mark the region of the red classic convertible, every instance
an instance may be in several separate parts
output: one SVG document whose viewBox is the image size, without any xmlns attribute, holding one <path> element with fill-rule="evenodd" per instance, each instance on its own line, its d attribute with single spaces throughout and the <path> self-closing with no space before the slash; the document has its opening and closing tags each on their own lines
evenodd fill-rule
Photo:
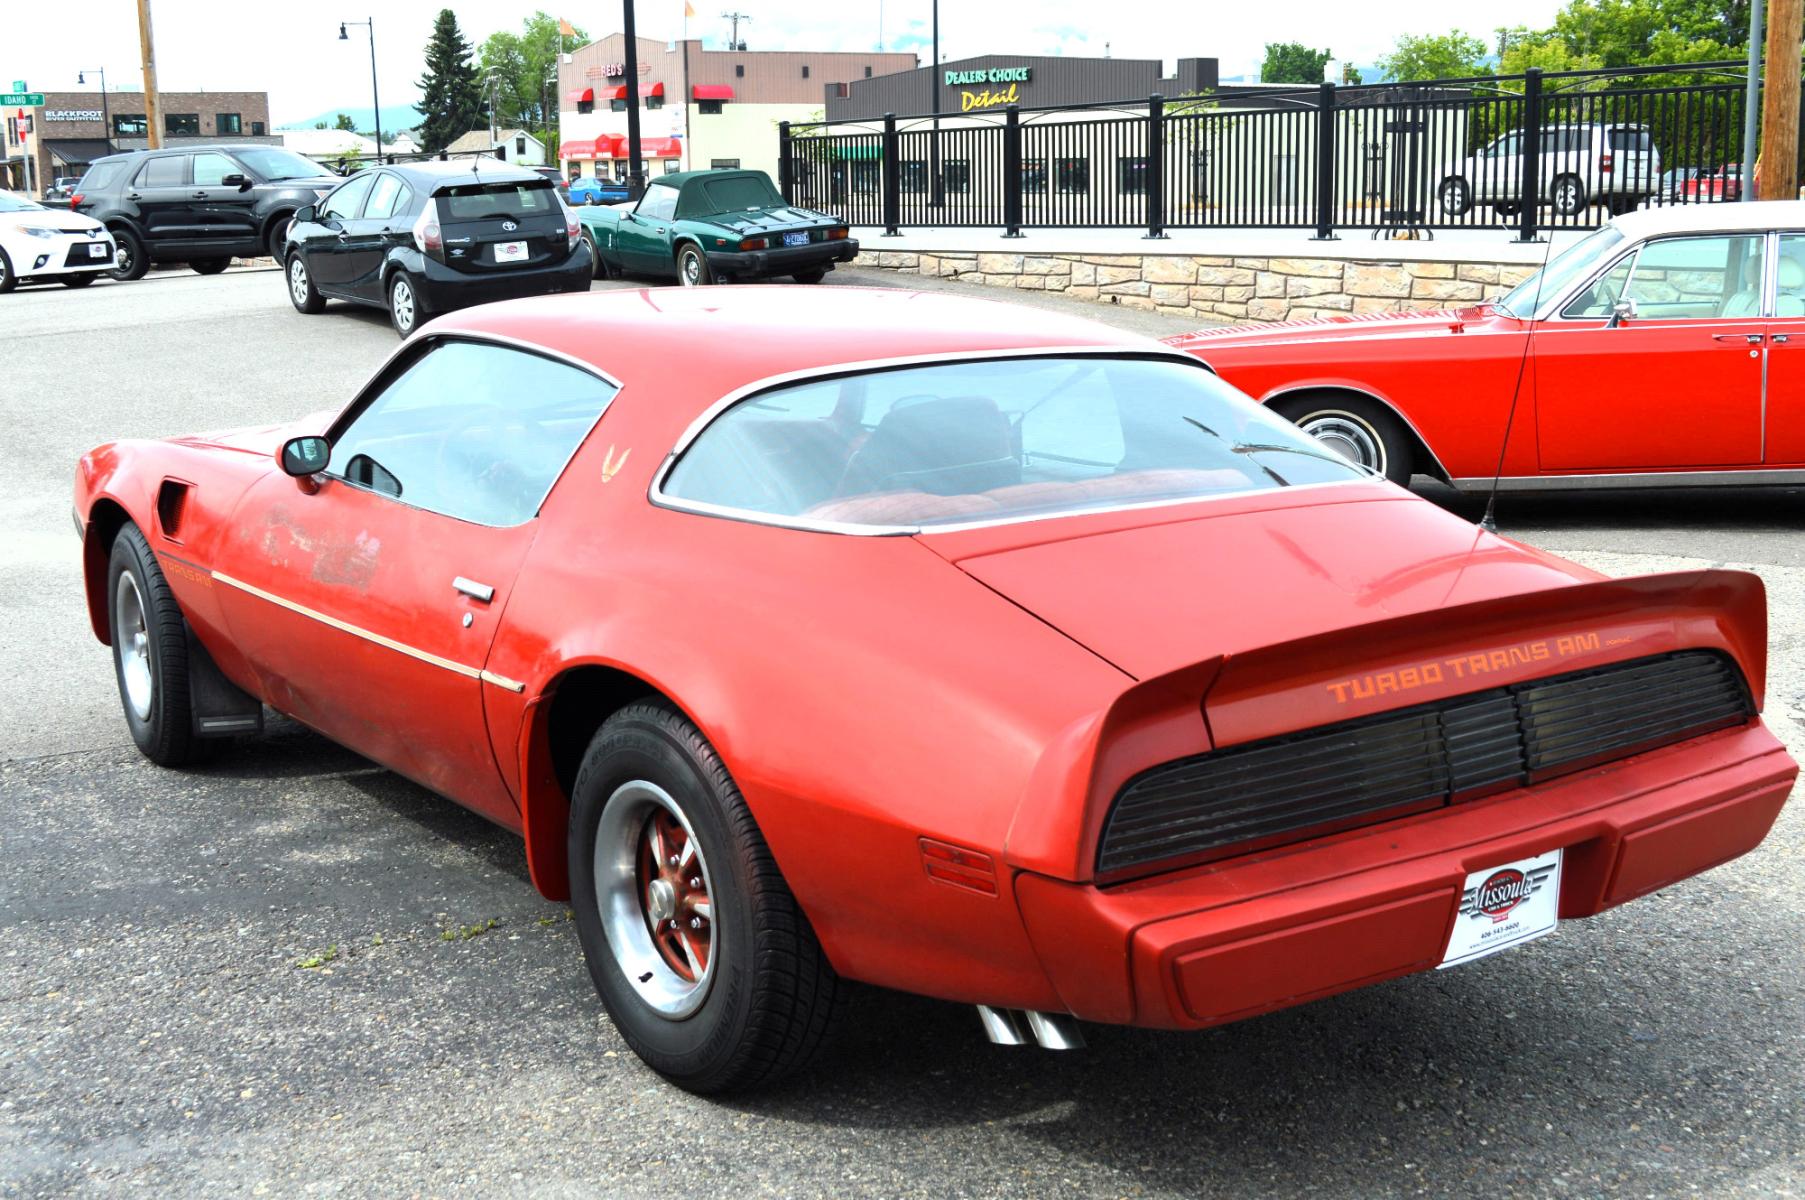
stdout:
<svg viewBox="0 0 1805 1200">
<path fill-rule="evenodd" d="M 111 645 L 127 724 L 146 756 L 172 766 L 260 725 L 265 704 L 522 834 L 534 885 L 572 906 L 595 986 L 625 1039 L 652 1067 L 697 1092 L 757 1085 L 805 1061 L 835 1021 L 848 978 L 976 1005 L 993 1040 L 1073 1046 L 1082 1020 L 1192 1030 L 1510 947 L 1745 853 L 1766 836 L 1798 769 L 1760 720 L 1767 634 L 1762 583 L 1748 573 L 1705 571 L 1614 581 L 1480 530 L 1332 454 L 1180 352 L 1084 322 L 988 302 L 886 291 L 717 288 L 510 301 L 441 318 L 408 341 L 341 413 L 291 426 L 104 445 L 82 459 L 74 495 L 94 634 Z"/>
<path fill-rule="evenodd" d="M 1805 201 L 1668 207 L 1624 215 L 1577 243 L 1498 302 L 1455 311 L 1366 316 L 1210 329 L 1167 340 L 1201 358 L 1231 382 L 1346 455 L 1402 483 L 1414 472 L 1436 476 L 1463 490 L 1487 490 L 1502 465 L 1502 489 L 1532 489 L 1805 483 Z"/>
</svg>

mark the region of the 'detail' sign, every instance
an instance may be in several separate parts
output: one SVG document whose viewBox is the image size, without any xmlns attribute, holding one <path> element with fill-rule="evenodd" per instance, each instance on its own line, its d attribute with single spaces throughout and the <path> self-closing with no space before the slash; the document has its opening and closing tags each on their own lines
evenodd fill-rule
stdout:
<svg viewBox="0 0 1805 1200">
<path fill-rule="evenodd" d="M 1019 103 L 1021 85 L 1030 82 L 1032 69 L 1028 67 L 999 67 L 987 69 L 961 71 L 949 70 L 944 73 L 945 86 L 964 88 L 961 92 L 961 112 Z M 973 90 L 971 85 L 1009 84 L 1005 87 L 985 87 L 980 90 Z"/>
</svg>

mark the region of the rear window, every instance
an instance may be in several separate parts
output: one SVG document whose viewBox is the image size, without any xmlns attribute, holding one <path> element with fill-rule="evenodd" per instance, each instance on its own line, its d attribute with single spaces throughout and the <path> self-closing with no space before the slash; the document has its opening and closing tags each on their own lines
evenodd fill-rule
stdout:
<svg viewBox="0 0 1805 1200">
<path fill-rule="evenodd" d="M 99 191 L 113 185 L 122 175 L 125 164 L 120 162 L 94 164 L 81 178 L 76 190 L 83 192 Z"/>
<path fill-rule="evenodd" d="M 783 202 L 781 197 L 766 179 L 754 175 L 703 181 L 702 188 L 711 212 L 727 212 L 780 206 Z"/>
<path fill-rule="evenodd" d="M 140 187 L 177 186 L 186 183 L 187 155 L 172 155 L 148 160 L 138 174 L 136 181 Z"/>
<path fill-rule="evenodd" d="M 557 212 L 559 202 L 555 188 L 544 179 L 530 182 L 460 185 L 440 190 L 437 195 L 442 220 L 455 221 L 532 217 Z"/>
<path fill-rule="evenodd" d="M 991 360 L 868 372 L 777 388 L 743 400 L 716 417 L 681 454 L 661 486 L 664 499 L 806 528 L 855 526 L 893 531 L 1008 520 L 1362 478 L 1362 471 L 1198 365 L 1160 359 L 1089 356 Z"/>
<path fill-rule="evenodd" d="M 1651 140 L 1648 131 L 1643 129 L 1618 127 L 1607 130 L 1607 146 L 1614 151 L 1647 152 L 1651 147 Z"/>
</svg>

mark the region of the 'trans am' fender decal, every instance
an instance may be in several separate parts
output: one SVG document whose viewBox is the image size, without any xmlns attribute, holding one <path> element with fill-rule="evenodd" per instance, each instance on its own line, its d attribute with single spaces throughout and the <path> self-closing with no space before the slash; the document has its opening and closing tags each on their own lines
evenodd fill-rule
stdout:
<svg viewBox="0 0 1805 1200">
<path fill-rule="evenodd" d="M 1628 642 L 1628 638 L 1605 640 L 1597 631 L 1539 639 L 1492 650 L 1453 656 L 1331 682 L 1325 685 L 1337 703 L 1343 704 L 1455 681 L 1478 679 L 1518 667 L 1560 660 Z"/>
</svg>

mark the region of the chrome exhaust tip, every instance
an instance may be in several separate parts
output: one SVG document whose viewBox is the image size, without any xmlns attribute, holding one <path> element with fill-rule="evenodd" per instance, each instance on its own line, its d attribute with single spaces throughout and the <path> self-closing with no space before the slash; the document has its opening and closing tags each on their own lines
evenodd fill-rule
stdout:
<svg viewBox="0 0 1805 1200">
<path fill-rule="evenodd" d="M 987 1037 L 993 1044 L 1013 1046 L 1033 1043 L 1044 1049 L 1055 1050 L 1083 1049 L 1085 1043 L 1076 1021 L 1071 1015 L 1024 1010 L 1001 1009 L 986 1005 L 977 1005 L 977 1011 Z"/>
</svg>

